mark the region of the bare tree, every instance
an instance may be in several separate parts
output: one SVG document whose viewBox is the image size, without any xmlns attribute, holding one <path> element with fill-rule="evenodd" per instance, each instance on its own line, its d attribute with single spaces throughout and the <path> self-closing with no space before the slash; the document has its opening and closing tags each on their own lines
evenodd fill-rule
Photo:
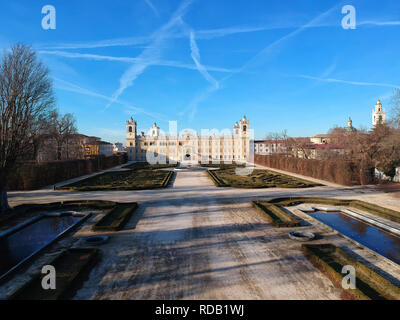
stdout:
<svg viewBox="0 0 400 320">
<path fill-rule="evenodd" d="M 62 156 L 63 146 L 65 146 L 66 150 L 66 158 L 68 158 L 68 145 L 69 139 L 71 139 L 73 135 L 77 133 L 76 122 L 75 118 L 72 114 L 68 113 L 62 116 L 57 112 L 59 111 L 54 111 L 51 116 L 52 130 L 52 135 L 55 140 L 56 144 L 57 153 L 56 160 L 62 160 Z"/>
<path fill-rule="evenodd" d="M 280 132 L 271 132 L 267 134 L 265 139 L 268 140 L 277 141 L 275 142 L 279 143 L 278 153 L 279 153 L 287 156 L 292 154 L 291 149 L 292 145 L 291 140 L 288 135 L 288 134 L 286 129 Z"/>
<path fill-rule="evenodd" d="M 39 116 L 38 121 L 35 122 L 32 127 L 31 134 L 32 157 L 35 161 L 39 162 L 39 152 L 44 143 L 49 137 L 50 132 L 51 132 L 50 114 L 44 114 Z"/>
<path fill-rule="evenodd" d="M 33 128 L 41 116 L 49 112 L 54 107 L 54 98 L 48 69 L 38 60 L 34 51 L 29 47 L 22 44 L 17 44 L 12 47 L 10 52 L 4 52 L 2 59 L 0 61 L 0 210 L 3 212 L 9 209 L 8 203 L 7 192 L 8 177 L 11 171 L 15 166 L 16 161 L 24 152 L 32 136 L 32 132 Z"/>
<path fill-rule="evenodd" d="M 391 113 L 391 124 L 396 127 L 399 128 L 400 128 L 400 89 L 395 89 L 392 96 L 391 101 L 392 108 Z"/>
<path fill-rule="evenodd" d="M 310 150 L 311 143 L 309 138 L 289 138 L 287 144 L 288 144 L 288 148 L 295 157 L 301 157 L 305 159 L 310 159 L 311 157 L 311 148 Z"/>
</svg>

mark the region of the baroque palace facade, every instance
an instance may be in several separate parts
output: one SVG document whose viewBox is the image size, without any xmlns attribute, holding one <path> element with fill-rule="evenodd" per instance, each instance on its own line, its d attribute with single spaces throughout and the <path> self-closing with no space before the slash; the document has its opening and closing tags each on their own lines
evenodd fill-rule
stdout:
<svg viewBox="0 0 400 320">
<path fill-rule="evenodd" d="M 126 143 L 129 161 L 148 162 L 152 163 L 179 162 L 205 163 L 214 162 L 244 162 L 249 159 L 250 151 L 250 140 L 251 136 L 249 126 L 249 121 L 245 116 L 233 126 L 233 132 L 224 131 L 216 134 L 214 129 L 210 134 L 199 136 L 194 130 L 184 130 L 180 134 L 172 135 L 167 135 L 163 134 L 155 122 L 146 136 L 143 131 L 139 136 L 137 133 L 137 123 L 132 117 L 126 123 Z"/>
</svg>

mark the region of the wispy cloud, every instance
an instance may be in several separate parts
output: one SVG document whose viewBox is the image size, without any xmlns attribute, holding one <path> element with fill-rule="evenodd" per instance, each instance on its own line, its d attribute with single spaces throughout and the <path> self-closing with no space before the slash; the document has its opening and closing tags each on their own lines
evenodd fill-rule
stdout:
<svg viewBox="0 0 400 320">
<path fill-rule="evenodd" d="M 191 56 L 196 65 L 198 70 L 208 82 L 209 82 L 217 89 L 219 88 L 219 84 L 218 81 L 213 78 L 209 73 L 205 67 L 201 63 L 201 61 L 200 52 L 195 39 L 195 34 L 193 30 L 191 30 L 190 34 L 190 38 Z"/>
<path fill-rule="evenodd" d="M 87 96 L 98 98 L 109 102 L 114 100 L 111 97 L 104 95 L 86 88 L 84 88 L 78 85 L 62 79 L 54 77 L 55 84 L 55 88 L 62 90 L 76 93 Z M 163 121 L 167 121 L 166 117 L 160 114 L 146 111 L 145 109 L 134 106 L 131 104 L 124 101 L 119 100 L 115 100 L 114 102 L 123 106 L 131 113 L 137 113 L 144 114 L 152 118 L 155 118 Z"/>
<path fill-rule="evenodd" d="M 72 52 L 55 50 L 41 50 L 37 53 L 44 55 L 51 55 L 75 59 L 84 59 L 96 61 L 110 61 L 130 63 L 144 63 L 145 61 L 139 58 L 131 57 L 122 57 L 108 56 L 93 54 L 89 54 Z M 162 60 L 156 60 L 152 61 L 152 65 L 181 68 L 193 70 L 197 70 L 197 66 L 192 64 L 187 64 L 176 61 Z M 223 68 L 211 66 L 205 66 L 208 70 L 220 72 L 232 72 L 232 69 Z"/>
<path fill-rule="evenodd" d="M 157 9 L 151 1 L 152 0 L 145 0 L 146 3 L 151 9 L 157 17 L 159 17 L 159 13 Z"/>
<path fill-rule="evenodd" d="M 341 28 L 340 23 L 334 23 L 321 22 L 317 23 L 304 25 L 296 24 L 272 24 L 253 26 L 234 26 L 219 28 L 200 30 L 196 30 L 196 37 L 199 39 L 213 39 L 237 34 L 289 29 L 308 28 L 313 28 L 332 27 Z M 149 46 L 153 39 L 151 35 L 148 36 L 120 38 L 85 42 L 63 43 L 54 45 L 44 44 L 37 45 L 37 49 L 58 50 L 71 49 L 96 48 L 122 46 L 134 46 L 145 47 Z M 394 20 L 382 21 L 366 20 L 357 22 L 357 27 L 367 26 L 374 27 L 372 26 L 381 27 L 400 26 L 400 21 Z M 186 38 L 186 33 L 180 31 L 176 31 L 165 36 L 169 38 Z"/>
<path fill-rule="evenodd" d="M 193 0 L 184 0 L 168 22 L 159 29 L 153 34 L 153 41 L 150 47 L 144 50 L 138 57 L 140 61 L 135 63 L 124 73 L 120 79 L 120 85 L 113 95 L 112 100 L 107 106 L 107 108 L 115 101 L 119 98 L 119 97 L 126 89 L 132 85 L 136 78 L 142 74 L 149 66 L 153 65 L 155 61 L 159 60 L 161 55 L 161 51 L 160 47 L 166 39 L 168 34 L 172 28 L 176 26 L 176 24 L 181 22 L 181 18 L 186 12 L 186 11 L 191 4 Z"/>
<path fill-rule="evenodd" d="M 232 77 L 236 74 L 244 72 L 245 70 L 254 66 L 260 63 L 265 63 L 265 60 L 270 57 L 273 52 L 279 53 L 279 47 L 292 38 L 296 36 L 301 33 L 307 29 L 321 24 L 323 19 L 324 19 L 337 9 L 338 5 L 333 6 L 333 7 L 319 15 L 315 18 L 279 39 L 268 45 L 249 60 L 240 68 L 229 74 L 224 77 L 219 83 L 221 85 Z M 198 104 L 208 98 L 213 92 L 218 90 L 214 88 L 207 88 L 202 94 L 198 95 L 189 103 L 189 107 L 186 109 L 190 111 L 189 119 L 193 120 L 195 114 L 198 108 Z"/>
<path fill-rule="evenodd" d="M 295 75 L 295 77 L 313 80 L 327 82 L 336 83 L 340 83 L 359 86 L 370 86 L 383 87 L 396 88 L 400 88 L 400 86 L 399 85 L 384 83 L 376 82 L 372 82 L 352 81 L 339 79 L 331 78 L 325 78 L 317 77 L 306 75 Z"/>
<path fill-rule="evenodd" d="M 375 26 L 400 26 L 400 21 L 374 21 L 370 20 L 368 21 L 362 21 L 357 23 L 358 26 L 366 25 Z"/>
</svg>

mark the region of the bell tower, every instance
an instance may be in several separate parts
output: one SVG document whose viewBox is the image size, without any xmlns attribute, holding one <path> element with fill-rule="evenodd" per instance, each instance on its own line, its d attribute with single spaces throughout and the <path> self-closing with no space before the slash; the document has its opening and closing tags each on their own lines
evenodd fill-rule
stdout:
<svg viewBox="0 0 400 320">
<path fill-rule="evenodd" d="M 381 103 L 379 99 L 378 98 L 377 104 L 376 104 L 372 114 L 372 125 L 374 129 L 378 124 L 384 124 L 386 121 L 386 114 Z"/>
<path fill-rule="evenodd" d="M 135 160 L 136 148 L 137 127 L 137 122 L 131 117 L 126 123 L 126 148 L 127 146 L 129 160 Z"/>
<path fill-rule="evenodd" d="M 243 138 L 244 137 L 248 136 L 249 130 L 249 119 L 248 121 L 245 115 L 240 122 L 240 127 L 239 125 L 240 130 L 240 134 Z"/>
</svg>

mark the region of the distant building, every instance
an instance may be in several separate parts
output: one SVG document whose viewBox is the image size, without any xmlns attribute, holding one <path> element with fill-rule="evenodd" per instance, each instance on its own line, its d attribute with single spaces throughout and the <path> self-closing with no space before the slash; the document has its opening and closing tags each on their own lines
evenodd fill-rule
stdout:
<svg viewBox="0 0 400 320">
<path fill-rule="evenodd" d="M 113 154 L 114 147 L 112 143 L 101 141 L 99 143 L 99 155 L 103 155 L 107 157 L 112 156 Z"/>
<path fill-rule="evenodd" d="M 113 147 L 113 151 L 114 153 L 123 152 L 125 151 L 125 147 L 124 147 L 123 143 L 114 143 Z"/>
<path fill-rule="evenodd" d="M 101 140 L 101 138 L 95 137 L 86 137 L 84 145 L 84 154 L 85 158 L 89 158 L 94 156 L 98 156 L 99 154 L 99 144 Z"/>
<path fill-rule="evenodd" d="M 255 154 L 262 155 L 282 154 L 287 152 L 287 148 L 285 142 L 281 140 L 258 140 L 254 141 L 254 150 Z"/>
<path fill-rule="evenodd" d="M 349 117 L 348 124 L 348 125 L 345 129 L 345 131 L 349 132 L 353 132 L 358 130 L 357 129 L 353 127 L 353 122 L 351 118 L 352 117 Z"/>
<path fill-rule="evenodd" d="M 327 144 L 310 144 L 305 146 L 301 148 L 296 149 L 296 156 L 299 158 L 313 159 L 320 160 L 326 160 L 335 158 L 338 155 L 344 154 L 344 148 L 339 145 L 335 144 Z"/>
<path fill-rule="evenodd" d="M 314 144 L 330 144 L 333 138 L 333 135 L 331 134 L 320 134 L 310 138 L 310 141 Z"/>
<path fill-rule="evenodd" d="M 375 106 L 375 108 L 372 113 L 372 127 L 374 128 L 379 124 L 385 124 L 386 120 L 386 114 L 381 103 L 379 99 L 378 99 L 377 103 Z"/>
</svg>

